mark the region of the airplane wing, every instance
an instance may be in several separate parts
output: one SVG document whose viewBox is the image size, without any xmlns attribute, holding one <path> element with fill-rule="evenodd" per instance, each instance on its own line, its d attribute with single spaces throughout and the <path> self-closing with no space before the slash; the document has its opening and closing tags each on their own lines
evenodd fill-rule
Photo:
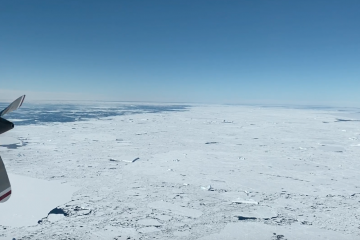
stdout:
<svg viewBox="0 0 360 240">
<path fill-rule="evenodd" d="M 0 203 L 6 202 L 10 197 L 11 193 L 11 187 L 9 179 L 6 171 L 5 166 L 0 156 Z M 22 104 L 25 98 L 25 95 L 23 95 L 10 104 L 9 106 L 0 112 L 0 134 L 1 134 L 13 128 L 14 124 L 11 122 L 1 117 L 8 113 L 9 113 L 19 108 Z"/>
<path fill-rule="evenodd" d="M 9 179 L 3 162 L 0 156 L 0 203 L 6 202 L 10 197 L 11 193 L 11 187 Z"/>
<path fill-rule="evenodd" d="M 25 95 L 24 95 L 20 97 L 14 101 L 6 108 L 0 112 L 0 117 L 17 109 L 20 108 L 25 98 Z"/>
</svg>

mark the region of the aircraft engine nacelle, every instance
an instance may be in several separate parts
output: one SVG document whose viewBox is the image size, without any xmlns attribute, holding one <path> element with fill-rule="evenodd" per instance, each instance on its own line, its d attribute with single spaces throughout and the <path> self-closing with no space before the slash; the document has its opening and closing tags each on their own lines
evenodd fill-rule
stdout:
<svg viewBox="0 0 360 240">
<path fill-rule="evenodd" d="M 14 124 L 11 122 L 7 120 L 0 117 L 0 134 L 1 134 L 10 130 L 14 128 Z"/>
</svg>

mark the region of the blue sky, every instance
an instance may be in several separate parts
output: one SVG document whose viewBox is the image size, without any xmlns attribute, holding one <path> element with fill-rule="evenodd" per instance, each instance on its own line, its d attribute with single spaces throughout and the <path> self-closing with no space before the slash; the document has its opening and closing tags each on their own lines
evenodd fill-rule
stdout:
<svg viewBox="0 0 360 240">
<path fill-rule="evenodd" d="M 30 98 L 71 98 L 131 101 L 200 102 L 223 103 L 274 103 L 341 104 L 360 105 L 360 0 L 337 1 L 327 0 L 298 1 L 278 0 L 235 0 L 198 0 L 160 1 L 156 0 L 112 1 L 75 0 L 63 1 L 17 0 L 19 1 L 0 1 L 0 93 L 5 96 L 25 92 Z"/>
</svg>

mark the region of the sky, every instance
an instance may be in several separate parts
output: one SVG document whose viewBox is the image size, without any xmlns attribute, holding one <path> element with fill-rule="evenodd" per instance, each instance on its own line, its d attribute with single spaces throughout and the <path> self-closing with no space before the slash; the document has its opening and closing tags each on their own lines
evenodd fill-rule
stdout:
<svg viewBox="0 0 360 240">
<path fill-rule="evenodd" d="M 117 0 L 70 0 L 64 0 L 0 1 L 0 99 L 16 99 L 17 95 L 26 94 L 29 100 L 89 100 L 224 103 L 240 104 L 244 103 L 350 105 L 360 105 L 360 0 L 322 0 L 300 1 L 278 0 L 144 0 L 121 1 Z"/>
</svg>

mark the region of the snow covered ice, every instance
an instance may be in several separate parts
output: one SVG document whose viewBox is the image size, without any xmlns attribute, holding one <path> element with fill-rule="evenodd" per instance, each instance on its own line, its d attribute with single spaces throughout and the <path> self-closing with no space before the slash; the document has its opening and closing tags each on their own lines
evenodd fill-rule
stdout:
<svg viewBox="0 0 360 240">
<path fill-rule="evenodd" d="M 257 239 L 261 240 L 286 239 L 360 239 L 360 174 L 360 122 L 356 115 L 334 109 L 317 109 L 272 107 L 209 105 L 196 105 L 174 109 L 162 104 L 161 109 L 126 105 L 119 110 L 116 106 L 109 106 L 105 104 L 95 109 L 89 109 L 87 105 L 76 108 L 46 105 L 47 115 L 30 114 L 29 108 L 12 115 L 17 127 L 0 137 L 0 151 L 13 185 L 13 197 L 0 206 L 0 239 L 212 239 Z M 27 194 L 30 188 L 35 188 L 30 198 Z M 12 204 L 20 206 L 17 210 Z"/>
</svg>

